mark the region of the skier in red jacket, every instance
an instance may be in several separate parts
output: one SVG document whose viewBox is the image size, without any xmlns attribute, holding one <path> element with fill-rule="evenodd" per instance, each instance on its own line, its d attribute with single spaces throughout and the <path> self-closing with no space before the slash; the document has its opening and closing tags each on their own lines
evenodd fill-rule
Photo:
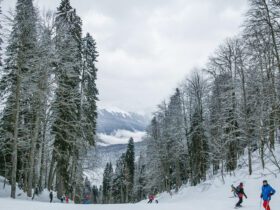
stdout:
<svg viewBox="0 0 280 210">
<path fill-rule="evenodd" d="M 151 195 L 150 194 L 148 203 L 152 203 L 154 199 L 154 197 L 155 196 Z"/>
<path fill-rule="evenodd" d="M 235 191 L 239 198 L 239 200 L 235 207 L 236 208 L 242 207 L 241 206 L 242 201 L 243 203 L 243 194 L 247 200 L 247 196 L 244 191 L 243 185 L 242 181 L 238 187 L 236 187 Z"/>
</svg>

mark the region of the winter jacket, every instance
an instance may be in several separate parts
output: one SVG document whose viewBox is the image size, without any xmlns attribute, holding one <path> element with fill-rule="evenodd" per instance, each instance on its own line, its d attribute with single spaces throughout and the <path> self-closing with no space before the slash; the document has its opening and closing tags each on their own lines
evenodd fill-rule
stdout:
<svg viewBox="0 0 280 210">
<path fill-rule="evenodd" d="M 149 198 L 150 200 L 154 200 L 154 196 L 150 195 Z"/>
<path fill-rule="evenodd" d="M 264 201 L 270 201 L 271 199 L 271 195 L 275 194 L 276 191 L 268 184 L 268 185 L 262 187 L 262 191 L 261 196 L 262 197 Z"/>
<path fill-rule="evenodd" d="M 247 195 L 245 193 L 242 185 L 239 185 L 236 189 L 236 193 L 239 195 L 237 196 L 242 198 L 243 196 L 244 195 L 247 199 Z"/>
</svg>

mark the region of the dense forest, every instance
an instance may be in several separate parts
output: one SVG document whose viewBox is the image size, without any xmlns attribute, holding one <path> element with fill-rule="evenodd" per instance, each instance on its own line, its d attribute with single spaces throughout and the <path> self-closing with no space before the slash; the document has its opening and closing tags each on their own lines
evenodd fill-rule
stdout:
<svg viewBox="0 0 280 210">
<path fill-rule="evenodd" d="M 151 194 L 173 190 L 177 191 L 184 183 L 194 186 L 216 175 L 223 177 L 227 173 L 232 174 L 236 168 L 246 167 L 249 175 L 253 174 L 252 159 L 252 153 L 259 154 L 257 158 L 265 169 L 265 154 L 269 153 L 268 160 L 280 169 L 280 162 L 276 159 L 274 147 L 280 143 L 279 135 L 280 121 L 280 40 L 280 0 L 249 0 L 249 7 L 244 20 L 242 34 L 226 39 L 209 58 L 203 69 L 194 69 L 192 74 L 187 76 L 176 89 L 170 99 L 161 103 L 158 107 L 147 130 L 147 134 L 145 138 L 146 148 L 134 164 L 134 178 L 132 191 L 128 188 L 124 190 L 124 195 L 129 194 L 128 201 L 126 197 L 121 198 L 119 193 L 115 194 L 115 186 L 114 177 L 118 176 L 122 168 L 122 178 L 125 177 L 130 168 L 124 154 L 118 161 L 116 171 L 114 173 L 110 164 L 105 168 L 103 186 L 103 203 L 132 202 L 139 201 Z M 121 186 L 130 186 L 128 180 L 124 178 Z M 239 157 L 246 157 L 242 163 L 238 162 Z M 108 177 L 112 177 L 111 182 L 110 188 L 108 187 Z"/>
<path fill-rule="evenodd" d="M 107 163 L 103 176 L 102 186 L 93 186 L 83 173 L 86 168 L 95 161 L 89 152 L 95 147 L 96 141 L 97 102 L 98 91 L 96 86 L 97 72 L 96 64 L 98 55 L 95 39 L 88 33 L 83 37 L 82 21 L 68 0 L 62 0 L 56 11 L 41 13 L 33 4 L 33 0 L 17 0 L 15 11 L 4 17 L 9 26 L 0 25 L 0 29 L 4 28 L 8 35 L 0 34 L 0 98 L 1 102 L 0 119 L 0 174 L 11 187 L 11 197 L 16 198 L 17 187 L 23 190 L 30 198 L 46 189 L 56 191 L 58 199 L 65 195 L 77 203 L 82 203 L 87 195 L 90 203 L 124 203 L 135 202 L 145 199 L 149 195 L 173 190 L 177 192 L 182 185 L 194 186 L 214 176 L 219 176 L 223 179 L 226 174 L 234 174 L 235 169 L 246 167 L 249 176 L 254 172 L 252 161 L 254 154 L 265 169 L 268 160 L 280 170 L 280 163 L 275 154 L 275 146 L 280 143 L 279 135 L 280 123 L 280 0 L 248 0 L 249 5 L 242 26 L 242 32 L 237 36 L 226 39 L 209 58 L 204 68 L 194 69 L 178 86 L 169 99 L 159 104 L 147 129 L 144 140 L 145 146 L 139 157 L 135 155 L 133 138 L 129 139 L 126 152 L 122 154 L 115 163 Z"/>
<path fill-rule="evenodd" d="M 0 114 L 0 176 L 4 176 L 11 185 L 11 197 L 16 198 L 16 186 L 25 191 L 29 197 L 33 197 L 45 189 L 57 191 L 58 199 L 64 194 L 77 203 L 81 202 L 84 190 L 84 182 L 83 171 L 88 159 L 87 152 L 95 143 L 97 110 L 96 105 L 98 91 L 96 87 L 96 75 L 97 69 L 95 65 L 98 55 L 95 41 L 89 33 L 82 37 L 82 21 L 70 4 L 70 0 L 62 0 L 56 11 L 42 14 L 34 6 L 32 0 L 17 0 L 15 11 L 5 18 L 11 28 L 4 28 L 9 32 L 3 57 L 1 53 L 1 68 L 0 95 L 3 108 Z M 0 43 L 4 40 L 1 33 Z"/>
</svg>

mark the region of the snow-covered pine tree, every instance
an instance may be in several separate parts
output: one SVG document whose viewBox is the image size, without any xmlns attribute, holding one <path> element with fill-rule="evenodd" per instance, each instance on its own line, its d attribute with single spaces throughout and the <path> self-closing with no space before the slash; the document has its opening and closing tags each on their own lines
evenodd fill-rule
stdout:
<svg viewBox="0 0 280 210">
<path fill-rule="evenodd" d="M 144 153 L 140 153 L 140 156 L 138 160 L 135 165 L 134 186 L 133 184 L 133 193 L 135 200 L 136 201 L 140 201 L 144 199 L 145 199 L 146 192 L 144 188 L 145 186 L 145 164 Z"/>
<path fill-rule="evenodd" d="M 126 202 L 129 202 L 133 200 L 133 187 L 134 179 L 135 161 L 135 156 L 134 145 L 134 141 L 132 137 L 129 140 L 127 147 L 127 149 L 125 155 L 125 162 L 126 174 L 125 172 L 126 178 Z"/>
<path fill-rule="evenodd" d="M 145 174 L 145 191 L 149 192 L 149 193 L 166 191 L 170 192 L 171 186 L 170 160 L 172 154 L 169 152 L 169 148 L 167 142 L 168 136 L 169 136 L 167 127 L 168 125 L 166 119 L 166 114 L 167 106 L 164 101 L 158 108 L 159 108 L 152 120 L 150 125 L 147 130 L 147 135 L 145 139 L 146 147 L 145 163 L 146 167 Z"/>
<path fill-rule="evenodd" d="M 100 200 L 100 192 L 98 188 L 96 188 L 98 187 L 94 185 L 92 188 L 93 202 L 95 204 L 101 203 Z"/>
<path fill-rule="evenodd" d="M 111 200 L 112 192 L 112 186 L 113 170 L 111 162 L 109 163 L 107 163 L 104 171 L 103 178 L 103 186 L 102 184 L 103 189 L 102 192 L 103 194 L 102 199 L 103 197 L 103 202 L 104 204 L 108 204 L 112 202 Z"/>
<path fill-rule="evenodd" d="M 96 50 L 96 44 L 94 40 L 88 32 L 83 39 L 82 52 L 82 57 L 83 63 L 82 67 L 81 84 L 81 105 L 82 109 L 81 113 L 82 125 L 82 132 L 84 141 L 89 143 L 90 145 L 94 145 L 95 141 L 96 128 L 97 114 L 97 108 L 96 103 L 98 99 L 97 97 L 98 93 L 97 86 L 96 88 L 97 70 L 95 63 L 97 62 L 97 58 L 98 54 Z"/>
<path fill-rule="evenodd" d="M 18 156 L 23 154 L 18 152 L 18 145 L 20 140 L 26 141 L 27 136 L 23 135 L 29 130 L 31 125 L 28 121 L 27 108 L 30 103 L 29 99 L 32 91 L 29 90 L 25 92 L 31 86 L 30 82 L 36 71 L 36 60 L 37 24 L 37 15 L 32 0 L 18 0 L 16 6 L 16 10 L 11 33 L 6 50 L 5 66 L 1 83 L 1 97 L 7 96 L 4 112 L 1 121 L 2 142 L 6 142 L 11 154 L 6 157 L 11 164 L 10 170 L 11 176 L 11 197 L 15 198 L 17 176 L 18 167 L 24 167 L 21 165 L 18 166 L 18 162 L 22 164 L 22 161 L 18 161 Z"/>
<path fill-rule="evenodd" d="M 55 35 L 55 39 L 56 57 L 57 55 L 55 74 L 57 87 L 55 93 L 55 100 L 52 107 L 54 122 L 52 126 L 52 133 L 55 137 L 53 155 L 54 162 L 56 163 L 56 187 L 59 198 L 65 193 L 72 193 L 70 198 L 74 199 L 75 195 L 75 187 L 76 171 L 78 174 L 79 154 L 79 145 L 84 143 L 81 142 L 80 115 L 80 108 L 81 104 L 80 97 L 80 77 L 82 66 L 81 50 L 82 48 L 81 26 L 82 24 L 80 19 L 77 15 L 75 10 L 71 6 L 69 0 L 62 0 L 60 6 L 58 7 L 55 22 L 55 27 L 56 31 Z M 53 182 L 54 163 L 50 169 L 50 176 L 52 179 L 48 181 Z"/>
<path fill-rule="evenodd" d="M 112 193 L 113 202 L 116 203 L 125 203 L 125 153 L 123 153 L 116 163 L 116 167 L 115 172 L 113 176 Z"/>
<path fill-rule="evenodd" d="M 186 162 L 187 164 L 186 143 L 186 137 L 184 127 L 183 108 L 182 110 L 181 96 L 180 92 L 178 88 L 176 88 L 175 94 L 171 96 L 170 101 L 168 105 L 167 117 L 166 118 L 168 125 L 167 129 L 170 134 L 170 138 L 168 140 L 169 150 L 171 155 L 170 160 L 173 169 L 172 178 L 174 181 L 176 188 L 176 192 L 180 188 L 182 184 L 183 179 L 185 183 L 187 179 Z"/>
</svg>

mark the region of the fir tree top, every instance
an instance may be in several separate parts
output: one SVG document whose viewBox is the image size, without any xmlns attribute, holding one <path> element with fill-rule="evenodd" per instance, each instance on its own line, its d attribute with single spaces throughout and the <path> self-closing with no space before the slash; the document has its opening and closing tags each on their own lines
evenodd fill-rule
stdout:
<svg viewBox="0 0 280 210">
<path fill-rule="evenodd" d="M 59 7 L 57 9 L 59 14 L 60 13 L 64 13 L 69 11 L 72 10 L 72 6 L 70 4 L 70 0 L 62 0 Z"/>
</svg>

